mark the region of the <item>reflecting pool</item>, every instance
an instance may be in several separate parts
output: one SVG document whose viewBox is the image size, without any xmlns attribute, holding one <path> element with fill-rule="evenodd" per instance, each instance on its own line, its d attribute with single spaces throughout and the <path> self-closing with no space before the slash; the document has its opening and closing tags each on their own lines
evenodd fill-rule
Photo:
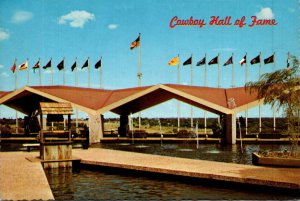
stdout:
<svg viewBox="0 0 300 201">
<path fill-rule="evenodd" d="M 274 150 L 278 151 L 280 150 L 289 149 L 289 145 L 278 145 L 274 144 L 270 145 L 262 144 L 259 145 L 255 144 L 247 144 L 242 146 L 238 145 L 212 144 L 199 144 L 198 150 L 195 143 L 187 142 L 182 142 L 180 143 L 164 143 L 161 147 L 161 143 L 137 143 L 133 144 L 129 143 L 101 143 L 93 145 L 92 147 L 96 147 L 110 149 L 152 154 L 159 155 L 179 157 L 186 158 L 207 160 L 232 163 L 245 164 L 252 164 L 252 153 L 261 150 Z"/>
<path fill-rule="evenodd" d="M 299 198 L 299 193 L 287 192 L 261 188 L 263 187 L 247 187 L 235 185 L 230 185 L 222 183 L 216 184 L 201 180 L 170 176 L 133 172 L 129 172 L 124 170 L 108 169 L 96 167 L 98 169 L 81 168 L 80 171 L 74 172 L 67 170 L 60 170 L 58 169 L 46 172 L 47 177 L 53 193 L 56 200 L 143 200 L 177 200 L 188 199 L 193 200 L 200 199 L 211 200 L 215 199 L 222 200 L 236 199 L 243 200 L 247 199 L 256 200 L 294 199 Z"/>
<path fill-rule="evenodd" d="M 235 199 L 242 200 L 248 199 L 255 200 L 273 200 L 300 199 L 299 192 L 290 191 L 254 186 L 242 185 L 220 182 L 212 182 L 207 180 L 167 175 L 110 168 L 86 166 L 81 166 L 79 170 L 74 171 L 68 170 L 53 170 L 45 172 L 56 200 L 133 200 L 137 199 L 142 200 L 175 200 L 189 199 L 193 200 L 200 199 L 211 200 L 215 199 L 222 200 L 231 200 Z M 152 154 L 198 159 L 210 160 L 244 164 L 251 164 L 251 156 L 252 152 L 260 150 L 283 150 L 289 147 L 288 145 L 244 145 L 242 149 L 239 145 L 201 144 L 197 150 L 195 145 L 190 143 L 164 144 L 142 143 L 133 144 L 129 143 L 101 143 L 91 146 L 95 148 L 102 148 L 129 151 Z"/>
</svg>

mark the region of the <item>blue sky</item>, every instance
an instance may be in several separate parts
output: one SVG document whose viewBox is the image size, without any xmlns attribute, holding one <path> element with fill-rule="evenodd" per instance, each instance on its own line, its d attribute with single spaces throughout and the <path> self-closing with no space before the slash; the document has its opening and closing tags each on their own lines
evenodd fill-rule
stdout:
<svg viewBox="0 0 300 201">
<path fill-rule="evenodd" d="M 103 79 L 104 89 L 114 89 L 132 87 L 137 86 L 137 77 L 138 49 L 130 50 L 130 44 L 141 32 L 141 59 L 142 85 L 152 85 L 160 83 L 177 83 L 177 68 L 167 66 L 169 60 L 179 54 L 181 65 L 181 84 L 190 84 L 190 67 L 182 64 L 193 53 L 194 85 L 202 86 L 204 78 L 204 69 L 194 65 L 207 54 L 207 62 L 220 53 L 221 79 L 221 87 L 231 87 L 231 65 L 223 67 L 228 58 L 234 53 L 235 86 L 243 86 L 245 82 L 245 67 L 240 67 L 239 62 L 247 51 L 249 72 L 249 81 L 254 81 L 258 79 L 259 71 L 259 65 L 250 65 L 250 60 L 262 52 L 262 59 L 267 58 L 276 52 L 276 68 L 285 68 L 288 51 L 293 55 L 299 56 L 299 6 L 297 0 L 248 0 L 244 1 L 236 0 L 167 0 L 163 1 L 155 0 L 113 0 L 109 1 L 97 0 L 71 0 L 0 0 L 0 91 L 14 90 L 15 84 L 14 76 L 10 70 L 16 57 L 18 66 L 28 58 L 30 70 L 30 85 L 38 85 L 38 73 L 34 74 L 31 68 L 40 58 L 42 67 L 52 58 L 54 85 L 63 85 L 63 73 L 58 70 L 56 66 L 65 56 L 66 85 L 75 86 L 75 73 L 70 70 L 77 56 L 79 79 L 79 86 L 87 87 L 87 69 L 80 69 L 88 57 L 90 58 L 91 74 L 91 87 L 99 88 L 99 70 L 94 70 L 94 65 L 102 56 Z M 176 101 L 171 101 L 143 112 L 144 117 L 176 116 Z M 241 28 L 234 26 L 209 26 L 211 16 L 220 16 L 221 19 L 230 16 L 232 22 L 245 16 L 247 24 Z M 169 24 L 174 15 L 181 19 L 204 19 L 206 23 L 205 27 L 189 26 L 170 28 Z M 256 16 L 262 19 L 276 19 L 277 26 L 256 26 L 250 29 L 251 16 Z M 211 87 L 217 87 L 217 65 L 207 66 L 207 85 Z M 18 89 L 26 84 L 26 71 L 18 71 Z M 50 70 L 42 70 L 42 85 L 51 85 L 50 78 Z M 13 111 L 1 106 L 1 116 L 14 116 Z M 182 116 L 189 116 L 189 106 L 182 104 Z M 262 65 L 263 73 L 272 71 L 273 64 Z M 203 116 L 202 110 L 195 110 L 195 116 Z M 257 114 L 255 109 L 251 115 Z M 268 106 L 265 111 L 268 115 Z"/>
</svg>

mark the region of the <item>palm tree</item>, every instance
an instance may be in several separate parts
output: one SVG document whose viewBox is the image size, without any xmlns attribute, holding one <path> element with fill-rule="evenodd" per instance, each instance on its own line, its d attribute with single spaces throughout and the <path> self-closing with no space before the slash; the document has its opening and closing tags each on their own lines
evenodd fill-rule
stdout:
<svg viewBox="0 0 300 201">
<path fill-rule="evenodd" d="M 275 71 L 275 72 L 263 74 L 257 82 L 249 82 L 245 84 L 245 89 L 251 91 L 249 93 L 256 92 L 259 99 L 263 99 L 265 104 L 270 104 L 273 108 L 276 104 L 277 108 L 283 108 L 288 122 L 288 127 L 287 131 L 291 136 L 291 142 L 292 144 L 290 149 L 289 156 L 297 156 L 298 143 L 300 127 L 300 77 L 297 73 L 299 69 L 299 63 L 298 59 L 294 56 L 292 56 L 292 67 Z"/>
</svg>

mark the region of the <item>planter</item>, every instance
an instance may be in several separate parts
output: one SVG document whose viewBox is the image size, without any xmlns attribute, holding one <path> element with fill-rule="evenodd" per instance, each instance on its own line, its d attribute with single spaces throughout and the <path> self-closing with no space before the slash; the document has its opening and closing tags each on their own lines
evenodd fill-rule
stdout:
<svg viewBox="0 0 300 201">
<path fill-rule="evenodd" d="M 292 158 L 273 157 L 269 157 L 261 156 L 257 153 L 255 152 L 253 153 L 252 154 L 252 163 L 256 165 L 276 166 L 289 167 L 300 167 L 300 159 Z"/>
</svg>

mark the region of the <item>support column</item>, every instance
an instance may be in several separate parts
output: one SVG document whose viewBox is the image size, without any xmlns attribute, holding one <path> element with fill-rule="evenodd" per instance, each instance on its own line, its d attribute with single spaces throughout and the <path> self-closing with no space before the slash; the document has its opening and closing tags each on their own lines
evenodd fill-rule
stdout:
<svg viewBox="0 0 300 201">
<path fill-rule="evenodd" d="M 118 132 L 121 137 L 126 137 L 127 134 L 129 130 L 128 119 L 128 115 L 126 115 L 122 114 L 121 116 L 120 114 L 120 125 L 118 129 Z"/>
<path fill-rule="evenodd" d="M 225 137 L 226 143 L 231 144 L 236 144 L 236 114 L 226 114 L 225 118 L 226 120 L 225 119 L 226 126 L 226 130 Z"/>
<path fill-rule="evenodd" d="M 89 143 L 91 144 L 100 142 L 100 139 L 103 138 L 103 127 L 101 115 L 93 115 L 89 114 Z"/>
</svg>

